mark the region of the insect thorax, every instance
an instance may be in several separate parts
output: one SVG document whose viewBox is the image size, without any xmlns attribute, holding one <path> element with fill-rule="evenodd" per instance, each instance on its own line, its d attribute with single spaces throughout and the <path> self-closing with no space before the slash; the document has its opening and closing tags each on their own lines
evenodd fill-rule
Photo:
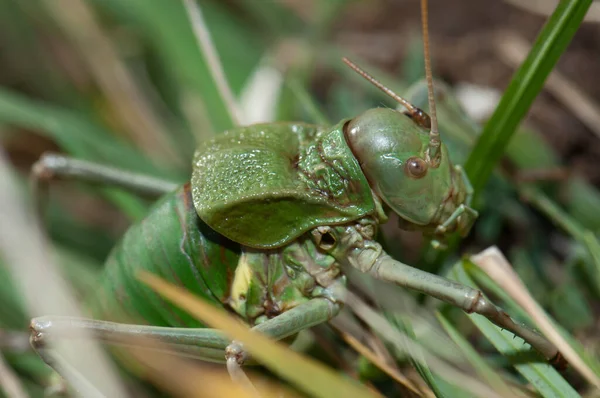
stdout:
<svg viewBox="0 0 600 398">
<path fill-rule="evenodd" d="M 341 272 L 340 266 L 333 257 L 317 248 L 310 234 L 306 234 L 295 241 L 281 248 L 269 250 L 257 250 L 249 248 L 243 249 L 233 280 L 229 304 L 233 310 L 253 325 L 263 322 L 315 297 L 331 297 L 328 288 L 334 284 L 340 283 L 345 284 L 345 278 Z"/>
<path fill-rule="evenodd" d="M 268 249 L 279 247 L 289 243 L 316 226 L 346 223 L 377 211 L 369 184 L 352 152 L 346 143 L 341 122 L 327 130 L 314 126 L 284 123 L 275 126 L 257 125 L 234 129 L 199 148 L 195 156 L 192 186 L 194 205 L 201 219 L 214 230 L 235 242 L 255 248 Z"/>
</svg>

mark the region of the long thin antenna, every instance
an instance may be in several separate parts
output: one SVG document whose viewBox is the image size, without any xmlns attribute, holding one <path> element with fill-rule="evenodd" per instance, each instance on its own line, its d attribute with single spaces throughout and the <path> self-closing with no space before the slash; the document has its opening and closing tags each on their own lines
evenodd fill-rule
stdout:
<svg viewBox="0 0 600 398">
<path fill-rule="evenodd" d="M 398 95 L 378 81 L 347 58 L 345 57 L 341 59 L 352 69 L 385 93 L 405 107 L 413 120 L 421 126 L 428 129 L 431 127 L 430 117 L 422 110 L 416 107 L 403 98 Z"/>
<path fill-rule="evenodd" d="M 431 63 L 429 47 L 428 11 L 427 0 L 421 0 L 422 25 L 424 50 L 425 66 L 426 78 L 428 89 L 428 93 L 429 107 L 431 118 L 430 140 L 429 144 L 428 153 L 429 162 L 432 167 L 436 167 L 439 165 L 441 158 L 441 153 L 440 149 L 441 143 L 438 127 L 434 93 L 433 80 L 431 68 Z"/>
</svg>

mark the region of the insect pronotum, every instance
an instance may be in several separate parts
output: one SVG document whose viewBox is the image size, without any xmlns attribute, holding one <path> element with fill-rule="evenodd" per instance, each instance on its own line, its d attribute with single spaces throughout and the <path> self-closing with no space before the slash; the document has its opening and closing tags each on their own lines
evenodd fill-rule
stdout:
<svg viewBox="0 0 600 398">
<path fill-rule="evenodd" d="M 146 195 L 163 195 L 143 221 L 132 226 L 107 259 L 101 290 L 104 298 L 111 297 L 120 310 L 147 324 L 131 325 L 94 320 L 59 317 L 42 317 L 31 320 L 32 344 L 50 365 L 53 353 L 43 347 L 47 336 L 59 337 L 66 327 L 90 329 L 105 342 L 116 342 L 129 336 L 146 335 L 159 338 L 177 351 L 210 361 L 225 362 L 234 375 L 248 358 L 241 345 L 228 340 L 220 331 L 209 329 L 183 311 L 169 303 L 136 279 L 136 271 L 145 270 L 183 287 L 216 305 L 228 307 L 249 325 L 277 340 L 336 317 L 344 302 L 344 267 L 353 267 L 376 278 L 433 296 L 469 312 L 479 313 L 497 325 L 521 337 L 552 362 L 563 361 L 553 345 L 532 329 L 514 322 L 506 313 L 485 299 L 480 291 L 399 262 L 387 255 L 375 238 L 378 225 L 387 221 L 384 204 L 399 216 L 404 227 L 419 230 L 441 240 L 454 231 L 466 236 L 478 214 L 470 206 L 472 189 L 462 168 L 452 164 L 437 130 L 427 35 L 427 6 L 422 0 L 426 68 L 431 117 L 391 91 L 346 58 L 345 63 L 407 108 L 404 113 L 385 108 L 370 109 L 358 116 L 327 127 L 301 123 L 259 124 L 231 129 L 196 148 L 191 182 L 179 187 L 160 180 L 57 155 L 43 156 L 33 169 L 34 180 L 41 189 L 52 177 L 69 177 L 115 185 Z M 68 369 L 57 369 L 68 378 Z"/>
</svg>

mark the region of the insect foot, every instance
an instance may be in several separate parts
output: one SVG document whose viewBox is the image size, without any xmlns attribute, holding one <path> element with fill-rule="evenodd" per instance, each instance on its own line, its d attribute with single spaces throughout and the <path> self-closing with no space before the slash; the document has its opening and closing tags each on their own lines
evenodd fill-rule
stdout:
<svg viewBox="0 0 600 398">
<path fill-rule="evenodd" d="M 235 362 L 239 366 L 243 365 L 249 356 L 244 349 L 242 343 L 237 341 L 232 341 L 232 343 L 226 347 L 225 352 L 225 357 L 228 364 L 228 368 L 230 362 Z"/>
<path fill-rule="evenodd" d="M 249 358 L 249 354 L 245 351 L 242 343 L 237 341 L 232 341 L 232 343 L 225 348 L 225 355 L 228 373 L 233 381 L 241 385 L 255 396 L 260 396 L 252 383 L 241 367 Z"/>
<path fill-rule="evenodd" d="M 43 318 L 35 318 L 31 320 L 29 327 L 31 333 L 30 338 L 30 343 L 33 349 L 37 351 L 39 348 L 44 348 L 46 344 L 46 335 L 45 331 L 52 327 L 51 321 L 47 320 Z"/>
</svg>

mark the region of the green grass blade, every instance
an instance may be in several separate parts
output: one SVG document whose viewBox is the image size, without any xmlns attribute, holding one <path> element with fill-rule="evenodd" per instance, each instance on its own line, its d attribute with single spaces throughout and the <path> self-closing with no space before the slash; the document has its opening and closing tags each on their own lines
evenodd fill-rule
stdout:
<svg viewBox="0 0 600 398">
<path fill-rule="evenodd" d="M 450 337 L 457 345 L 479 375 L 496 391 L 507 397 L 515 394 L 499 375 L 496 371 L 494 371 L 475 349 L 468 342 L 443 314 L 437 312 L 436 314 L 439 321 Z"/>
<path fill-rule="evenodd" d="M 118 142 L 109 131 L 82 115 L 44 103 L 31 100 L 19 94 L 0 88 L 0 123 L 31 130 L 51 138 L 57 142 L 62 148 L 75 157 L 101 162 L 130 170 L 137 171 L 152 175 L 161 175 L 167 177 L 173 177 L 177 173 L 159 168 L 137 150 L 127 144 Z M 104 194 L 131 217 L 138 218 L 145 213 L 146 206 L 139 198 L 124 192 L 112 189 L 102 189 Z"/>
<path fill-rule="evenodd" d="M 161 59 L 167 61 L 166 67 L 172 76 L 173 82 L 181 90 L 181 95 L 192 93 L 202 98 L 215 132 L 220 132 L 234 125 L 219 94 L 215 83 L 198 45 L 182 2 L 170 0 L 103 0 L 93 2 L 107 11 L 127 20 L 143 31 L 146 39 L 157 49 Z M 216 2 L 201 2 L 203 13 L 224 69 L 226 77 L 234 92 L 239 92 L 247 78 L 258 62 L 262 53 L 262 46 L 252 31 L 248 30 L 244 22 L 236 19 Z"/>
<path fill-rule="evenodd" d="M 465 166 L 468 175 L 476 193 L 481 191 L 496 165 L 503 155 L 510 139 L 541 89 L 547 77 L 566 48 L 577 30 L 593 0 L 566 0 L 560 2 L 552 15 L 542 30 L 527 58 L 515 75 L 491 118 L 486 125 Z"/>
<path fill-rule="evenodd" d="M 467 397 L 472 395 L 461 389 L 457 386 L 451 384 L 443 378 L 434 373 L 427 364 L 427 360 L 421 351 L 416 346 L 404 346 L 409 355 L 409 359 L 412 365 L 422 378 L 436 395 L 438 397 Z M 397 316 L 388 318 L 391 324 L 411 338 L 417 339 L 410 321 Z"/>
<path fill-rule="evenodd" d="M 542 396 L 547 397 L 580 397 L 577 393 L 552 366 L 539 357 L 539 355 L 524 344 L 520 338 L 516 338 L 512 333 L 501 329 L 493 324 L 481 315 L 473 314 L 467 315 L 471 320 L 502 355 L 506 357 L 513 365 L 518 372 L 529 381 Z M 468 286 L 477 287 L 473 281 L 466 273 L 462 262 L 458 262 L 452 269 L 449 276 L 453 279 Z"/>
<path fill-rule="evenodd" d="M 478 285 L 483 286 L 495 295 L 499 297 L 511 314 L 518 314 L 518 318 L 530 324 L 534 323 L 522 308 L 502 289 L 496 284 L 493 281 L 485 272 L 475 265 L 469 262 L 463 263 L 464 270 L 468 273 L 470 280 L 474 280 Z M 553 326 L 562 336 L 588 367 L 596 374 L 600 374 L 600 363 L 597 358 L 561 326 L 553 322 Z"/>
<path fill-rule="evenodd" d="M 343 378 L 334 371 L 320 363 L 292 351 L 280 342 L 276 342 L 259 333 L 254 333 L 223 310 L 203 301 L 192 294 L 179 287 L 172 285 L 149 273 L 139 273 L 139 279 L 166 298 L 207 324 L 221 330 L 233 339 L 242 341 L 247 351 L 256 359 L 280 376 L 312 396 L 319 397 L 378 397 L 376 393 L 355 381 Z"/>
<path fill-rule="evenodd" d="M 35 131 L 56 141 L 60 146 L 71 154 L 85 159 L 103 162 L 130 170 L 168 177 L 174 175 L 154 165 L 136 149 L 122 142 L 118 142 L 112 133 L 81 113 L 73 112 L 44 102 L 32 100 L 20 94 L 0 87 L 0 123 Z"/>
<path fill-rule="evenodd" d="M 600 243 L 593 232 L 585 228 L 561 209 L 556 203 L 551 200 L 539 190 L 530 185 L 521 189 L 522 194 L 538 209 L 557 225 L 570 235 L 584 247 L 589 255 L 589 260 L 591 267 L 587 267 L 586 271 L 593 282 L 597 293 L 600 293 Z"/>
</svg>

